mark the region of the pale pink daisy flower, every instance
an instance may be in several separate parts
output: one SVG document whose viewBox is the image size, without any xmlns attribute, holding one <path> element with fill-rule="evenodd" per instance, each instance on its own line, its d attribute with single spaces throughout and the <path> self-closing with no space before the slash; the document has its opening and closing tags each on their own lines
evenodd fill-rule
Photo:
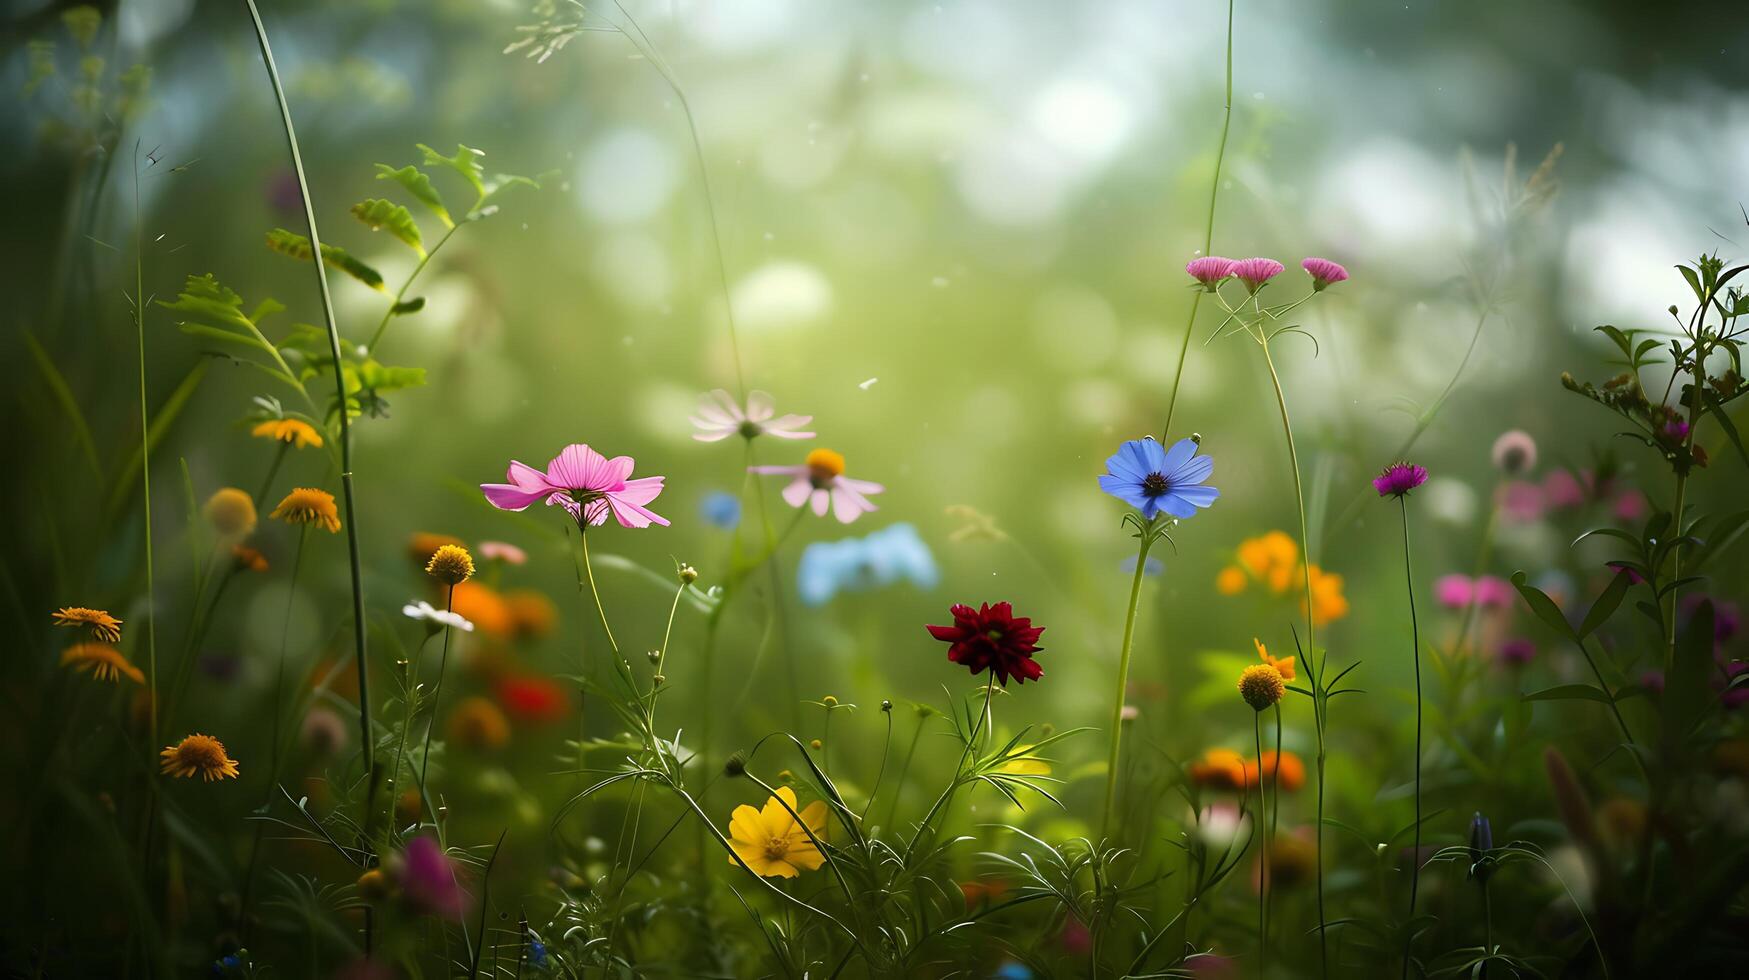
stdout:
<svg viewBox="0 0 1749 980">
<path fill-rule="evenodd" d="M 810 503 L 815 515 L 825 516 L 829 508 L 841 523 L 852 523 L 859 515 L 879 509 L 866 498 L 884 491 L 883 485 L 844 477 L 844 456 L 830 449 L 814 449 L 801 466 L 756 466 L 748 468 L 751 473 L 785 475 L 794 477 L 782 492 L 783 499 L 791 506 L 799 508 Z"/>
<path fill-rule="evenodd" d="M 1270 280 L 1284 271 L 1283 264 L 1273 259 L 1262 257 L 1254 257 L 1234 262 L 1229 272 L 1244 283 L 1250 293 L 1254 293 Z"/>
<path fill-rule="evenodd" d="M 792 414 L 775 417 L 774 399 L 766 392 L 755 390 L 748 395 L 744 410 L 725 389 L 716 389 L 700 396 L 697 412 L 690 420 L 698 430 L 692 438 L 702 442 L 715 442 L 737 434 L 749 439 L 765 434 L 784 439 L 812 439 L 816 433 L 799 428 L 811 422 L 812 417 Z"/>
<path fill-rule="evenodd" d="M 527 555 L 524 550 L 510 543 L 499 541 L 481 541 L 477 549 L 482 558 L 507 564 L 520 566 L 526 563 Z"/>
<path fill-rule="evenodd" d="M 1341 264 L 1323 258 L 1309 257 L 1302 261 L 1302 267 L 1312 279 L 1314 291 L 1321 291 L 1330 285 L 1345 281 L 1349 278 L 1349 273 Z"/>
<path fill-rule="evenodd" d="M 520 511 L 541 500 L 561 506 L 582 526 L 604 524 L 609 513 L 624 527 L 641 528 L 654 524 L 667 526 L 670 522 L 645 507 L 663 491 L 664 476 L 628 480 L 635 463 L 631 457 L 621 456 L 608 459 L 584 444 L 571 444 L 552 460 L 544 473 L 516 460 L 509 464 L 506 484 L 482 484 L 481 488 L 490 503 L 501 510 Z"/>
<path fill-rule="evenodd" d="M 1209 291 L 1215 291 L 1219 283 L 1233 274 L 1234 260 L 1217 256 L 1208 256 L 1194 259 L 1186 265 L 1186 271 Z"/>
</svg>

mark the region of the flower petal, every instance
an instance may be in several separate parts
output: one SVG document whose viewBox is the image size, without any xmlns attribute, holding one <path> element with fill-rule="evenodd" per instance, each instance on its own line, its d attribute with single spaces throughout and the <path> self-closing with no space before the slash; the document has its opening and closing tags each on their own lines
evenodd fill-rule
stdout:
<svg viewBox="0 0 1749 980">
<path fill-rule="evenodd" d="M 492 506 L 502 510 L 520 511 L 556 491 L 545 487 L 531 489 L 516 485 L 502 484 L 483 484 L 479 486 Z"/>
<path fill-rule="evenodd" d="M 805 475 L 801 475 L 785 486 L 781 494 L 785 502 L 791 507 L 798 508 L 804 506 L 812 492 L 812 484 Z"/>
<path fill-rule="evenodd" d="M 759 390 L 755 390 L 748 393 L 746 409 L 746 418 L 750 421 L 758 423 L 770 418 L 775 414 L 775 406 L 773 397 L 769 393 Z"/>
<path fill-rule="evenodd" d="M 1196 454 L 1197 444 L 1193 439 L 1185 438 L 1176 443 L 1164 453 L 1158 471 L 1167 477 L 1180 468 Z"/>
<path fill-rule="evenodd" d="M 1196 456 L 1187 460 L 1173 470 L 1163 473 L 1170 486 L 1177 487 L 1199 484 L 1205 481 L 1212 473 L 1213 459 L 1207 456 Z"/>
</svg>

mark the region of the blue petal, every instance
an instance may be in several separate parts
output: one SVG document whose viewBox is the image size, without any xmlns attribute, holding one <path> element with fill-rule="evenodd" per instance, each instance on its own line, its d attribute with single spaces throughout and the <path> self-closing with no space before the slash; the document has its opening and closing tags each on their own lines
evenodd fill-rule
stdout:
<svg viewBox="0 0 1749 980">
<path fill-rule="evenodd" d="M 1220 496 L 1217 488 L 1206 486 L 1180 486 L 1171 492 L 1200 508 L 1207 508 Z"/>
<path fill-rule="evenodd" d="M 1187 438 L 1179 441 L 1163 454 L 1159 472 L 1169 477 L 1195 455 L 1197 450 L 1197 444 L 1194 440 Z"/>
<path fill-rule="evenodd" d="M 1211 457 L 1199 456 L 1189 459 L 1173 471 L 1164 474 L 1170 486 L 1177 487 L 1199 484 L 1205 481 L 1212 473 L 1213 461 Z"/>
<path fill-rule="evenodd" d="M 1159 509 L 1177 518 L 1184 519 L 1194 516 L 1196 509 L 1195 504 L 1176 490 L 1170 490 L 1156 499 Z"/>
<path fill-rule="evenodd" d="M 1144 475 L 1155 472 L 1161 472 L 1165 459 L 1165 451 L 1152 439 L 1126 441 L 1120 449 L 1120 453 L 1127 455 L 1132 466 L 1138 473 Z"/>
<path fill-rule="evenodd" d="M 1106 468 L 1111 475 L 1127 478 L 1139 482 L 1151 471 L 1137 469 L 1135 463 L 1125 454 L 1121 452 L 1106 459 Z"/>
<path fill-rule="evenodd" d="M 1107 474 L 1098 477 L 1098 484 L 1103 491 L 1109 494 L 1133 503 L 1135 498 L 1141 498 L 1141 480 L 1136 478 Z"/>
</svg>

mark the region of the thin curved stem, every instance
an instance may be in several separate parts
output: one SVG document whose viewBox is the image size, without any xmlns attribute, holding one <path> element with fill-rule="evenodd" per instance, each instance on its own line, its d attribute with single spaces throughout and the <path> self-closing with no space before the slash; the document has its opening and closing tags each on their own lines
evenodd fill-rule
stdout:
<svg viewBox="0 0 1749 980">
<path fill-rule="evenodd" d="M 1268 957 L 1267 905 L 1270 886 L 1271 870 L 1269 857 L 1271 842 L 1270 836 L 1265 833 L 1261 846 L 1261 856 L 1258 903 L 1259 976 L 1267 976 Z M 1261 712 L 1254 710 L 1254 736 L 1256 752 L 1259 760 L 1258 781 L 1259 823 L 1268 814 L 1261 768 L 1262 744 Z"/>
<path fill-rule="evenodd" d="M 594 578 L 587 540 L 587 524 L 579 523 L 579 537 L 585 574 L 601 623 L 614 653 L 619 655 L 619 647 L 612 631 Z"/>
<path fill-rule="evenodd" d="M 388 325 L 401 305 L 408 290 L 434 257 L 467 220 L 467 219 L 448 228 L 444 234 L 421 258 L 394 295 L 365 349 L 370 354 L 374 356 Z"/>
<path fill-rule="evenodd" d="M 141 478 L 143 498 L 147 594 L 148 679 L 150 690 L 148 705 L 149 727 L 148 746 L 156 746 L 159 727 L 159 709 L 156 637 L 156 615 L 150 465 L 151 419 L 147 402 L 146 348 L 144 320 L 145 298 L 143 292 L 143 236 L 141 218 L 138 155 L 138 146 L 136 142 L 133 179 L 134 201 L 135 288 L 133 300 L 138 347 L 138 375 L 141 421 Z"/>
<path fill-rule="evenodd" d="M 1111 721 L 1107 779 L 1101 828 L 1101 841 L 1109 835 L 1116 804 L 1118 775 L 1121 748 L 1122 716 L 1127 690 L 1127 678 L 1130 667 L 1139 599 L 1145 573 L 1147 556 L 1152 543 L 1152 536 L 1147 528 L 1140 532 L 1140 543 L 1136 560 L 1122 640 Z"/>
<path fill-rule="evenodd" d="M 421 756 L 420 777 L 421 794 L 425 795 L 428 782 L 428 767 L 430 746 L 433 732 L 436 722 L 440 696 L 446 671 L 453 627 L 446 621 L 444 628 L 444 639 L 440 658 L 439 673 L 434 684 L 430 716 L 427 724 Z M 445 610 L 446 614 L 452 611 L 455 585 L 449 585 L 446 594 Z"/>
<path fill-rule="evenodd" d="M 1407 520 L 1406 494 L 1398 496 L 1402 524 L 1405 577 L 1412 630 L 1412 656 L 1414 664 L 1416 713 L 1414 804 L 1414 826 L 1411 885 L 1402 974 L 1405 979 L 1408 975 L 1414 932 L 1413 926 L 1418 896 L 1418 883 L 1421 864 L 1422 806 L 1422 765 L 1423 705 L 1418 630 L 1415 606 L 1409 531 Z"/>
</svg>

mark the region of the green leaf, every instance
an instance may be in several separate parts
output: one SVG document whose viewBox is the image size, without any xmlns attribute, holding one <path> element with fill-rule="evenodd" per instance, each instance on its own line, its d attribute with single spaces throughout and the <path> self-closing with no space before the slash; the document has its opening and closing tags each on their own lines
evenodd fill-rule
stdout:
<svg viewBox="0 0 1749 980">
<path fill-rule="evenodd" d="M 321 248 L 325 264 L 349 275 L 370 288 L 386 292 L 381 275 L 374 269 L 341 248 L 324 243 Z M 266 243 L 270 250 L 295 259 L 307 261 L 312 257 L 309 238 L 281 228 L 277 228 L 267 234 Z"/>
<path fill-rule="evenodd" d="M 423 368 L 385 366 L 374 360 L 367 360 L 357 367 L 357 380 L 362 388 L 382 393 L 425 385 L 427 371 Z"/>
<path fill-rule="evenodd" d="M 47 352 L 27 329 L 23 334 L 26 343 L 40 372 L 55 398 L 73 426 L 75 438 L 95 478 L 102 480 L 102 469 L 91 432 L 77 401 L 64 377 L 54 364 Z"/>
<path fill-rule="evenodd" d="M 448 228 L 454 228 L 454 223 L 439 194 L 427 175 L 416 167 L 411 165 L 396 169 L 383 164 L 377 164 L 379 180 L 386 179 L 395 181 L 420 203 L 430 211 Z"/>
<path fill-rule="evenodd" d="M 1666 750 L 1673 752 L 1682 747 L 1709 701 L 1708 678 L 1714 667 L 1713 655 L 1715 614 L 1712 600 L 1704 600 L 1689 621 L 1687 629 L 1679 636 L 1672 667 L 1662 697 L 1663 742 Z"/>
<path fill-rule="evenodd" d="M 1546 624 L 1560 632 L 1568 638 L 1575 640 L 1580 639 L 1557 605 L 1545 593 L 1526 582 L 1526 574 L 1522 571 L 1516 571 L 1512 577 L 1512 583 L 1522 596 L 1533 613 Z"/>
<path fill-rule="evenodd" d="M 241 311 L 242 297 L 221 284 L 210 273 L 203 276 L 187 276 L 182 291 L 174 302 L 160 301 L 159 304 L 167 309 L 217 322 L 251 335 L 252 322 Z"/>
<path fill-rule="evenodd" d="M 476 204 L 486 196 L 488 192 L 484 182 L 482 170 L 479 161 L 484 155 L 483 151 L 458 144 L 455 157 L 446 157 L 427 145 L 421 143 L 416 146 L 423 153 L 425 166 L 443 166 L 461 175 L 476 191 Z"/>
<path fill-rule="evenodd" d="M 1699 300 L 1705 301 L 1708 297 L 1695 270 L 1685 265 L 1678 265 L 1677 267 Z"/>
<path fill-rule="evenodd" d="M 390 234 L 408 246 L 423 258 L 426 254 L 422 244 L 421 232 L 408 209 L 385 199 L 371 198 L 352 206 L 351 213 L 374 231 L 388 230 Z"/>
<path fill-rule="evenodd" d="M 1586 700 L 1607 704 L 1613 703 L 1612 699 L 1604 692 L 1593 686 L 1586 684 L 1563 685 L 1524 695 L 1522 701 Z"/>
<path fill-rule="evenodd" d="M 1703 391 L 1703 399 L 1712 409 L 1712 415 L 1718 422 L 1746 465 L 1749 465 L 1749 450 L 1746 450 L 1737 428 L 1716 394 L 1710 391 Z"/>
<path fill-rule="evenodd" d="M 425 297 L 415 297 L 415 298 L 394 304 L 390 311 L 392 315 L 406 315 L 418 312 L 425 307 Z"/>
<path fill-rule="evenodd" d="M 1592 633 L 1611 617 L 1619 606 L 1631 582 L 1628 573 L 1619 571 L 1614 574 L 1610 583 L 1588 611 L 1578 631 L 1578 636 L 1582 639 Z"/>
</svg>

